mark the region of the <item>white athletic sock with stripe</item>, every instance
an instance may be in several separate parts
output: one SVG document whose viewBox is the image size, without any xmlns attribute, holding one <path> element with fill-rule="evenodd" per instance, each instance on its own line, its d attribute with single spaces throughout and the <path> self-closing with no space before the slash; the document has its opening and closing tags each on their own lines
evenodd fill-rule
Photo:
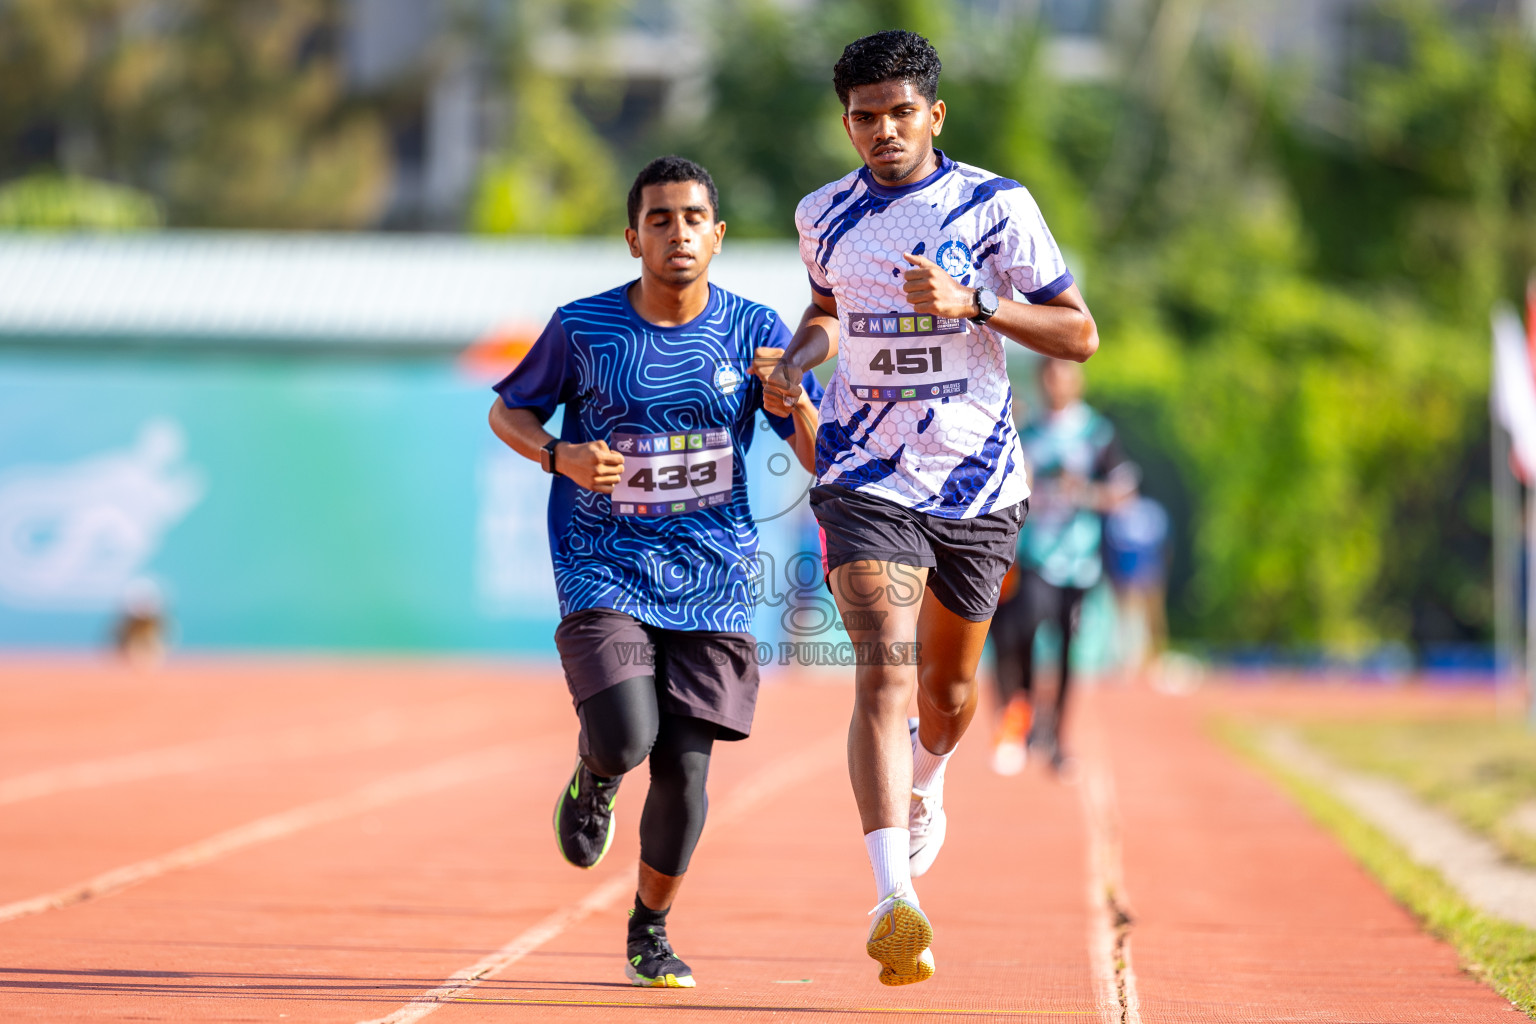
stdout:
<svg viewBox="0 0 1536 1024">
<path fill-rule="evenodd" d="M 913 754 L 913 789 L 928 793 L 937 793 L 942 791 L 945 768 L 954 750 L 944 754 L 935 754 L 927 750 L 919 739 L 914 745 Z"/>
<path fill-rule="evenodd" d="M 909 833 L 907 829 L 891 827 L 873 830 L 864 836 L 867 851 L 874 874 L 877 888 L 877 901 L 882 902 L 893 894 L 900 893 L 912 903 L 917 904 L 917 898 L 912 888 L 909 855 Z"/>
</svg>

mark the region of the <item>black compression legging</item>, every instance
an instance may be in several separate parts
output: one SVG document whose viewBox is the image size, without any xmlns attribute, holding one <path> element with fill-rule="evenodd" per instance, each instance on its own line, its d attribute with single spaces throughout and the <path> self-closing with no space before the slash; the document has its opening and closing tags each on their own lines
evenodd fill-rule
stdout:
<svg viewBox="0 0 1536 1024">
<path fill-rule="evenodd" d="M 1033 646 L 1037 630 L 1044 622 L 1054 622 L 1061 634 L 1061 656 L 1059 682 L 1055 692 L 1053 728 L 1059 728 L 1063 719 L 1072 675 L 1070 663 L 1072 643 L 1085 590 L 1052 586 L 1033 571 L 1022 570 L 1016 594 L 999 607 L 993 621 L 993 636 L 1000 706 L 1006 707 L 1013 694 L 1020 689 L 1033 704 Z"/>
<path fill-rule="evenodd" d="M 710 756 L 717 728 L 713 723 L 660 710 L 654 676 L 632 678 L 607 688 L 582 702 L 577 709 L 581 724 L 580 755 L 591 772 L 610 778 L 623 775 L 648 758 L 651 782 L 640 823 L 640 858 L 646 865 L 661 874 L 675 876 L 685 873 L 708 814 L 706 786 Z"/>
</svg>

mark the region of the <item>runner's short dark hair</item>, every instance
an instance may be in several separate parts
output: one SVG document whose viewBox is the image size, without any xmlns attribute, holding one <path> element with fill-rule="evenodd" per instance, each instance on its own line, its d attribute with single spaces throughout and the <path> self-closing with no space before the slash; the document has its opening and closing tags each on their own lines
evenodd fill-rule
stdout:
<svg viewBox="0 0 1536 1024">
<path fill-rule="evenodd" d="M 922 36 L 907 30 L 886 30 L 856 40 L 848 45 L 833 69 L 833 84 L 840 101 L 846 110 L 852 88 L 896 80 L 908 81 L 931 104 L 937 100 L 938 83 L 942 65 L 938 54 L 930 42 Z"/>
<path fill-rule="evenodd" d="M 713 219 L 719 221 L 719 200 L 717 188 L 710 175 L 702 166 L 679 156 L 671 155 L 654 159 L 638 172 L 627 199 L 628 222 L 631 229 L 637 229 L 643 188 L 648 185 L 664 184 L 682 182 L 698 182 L 705 187 L 710 203 Z"/>
</svg>

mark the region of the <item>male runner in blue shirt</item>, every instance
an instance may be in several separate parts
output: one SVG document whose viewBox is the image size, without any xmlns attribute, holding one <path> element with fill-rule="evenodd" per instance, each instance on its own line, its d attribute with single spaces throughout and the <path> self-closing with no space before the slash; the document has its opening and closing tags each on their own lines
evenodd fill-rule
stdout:
<svg viewBox="0 0 1536 1024">
<path fill-rule="evenodd" d="M 581 726 L 578 764 L 556 805 L 554 825 L 561 852 L 574 865 L 589 869 L 601 860 L 613 839 L 613 801 L 623 775 L 649 757 L 651 783 L 640 825 L 639 885 L 629 925 L 626 973 L 636 986 L 694 987 L 691 969 L 671 950 L 664 923 L 705 822 L 707 764 L 714 741 L 743 739 L 750 730 L 759 678 L 749 599 L 758 537 L 747 499 L 744 460 L 763 400 L 755 359 L 782 351 L 790 336 L 774 311 L 710 285 L 706 272 L 725 235 L 715 186 L 704 168 L 681 158 L 664 156 L 641 170 L 629 194 L 626 240 L 642 266 L 639 280 L 560 307 L 518 368 L 498 384 L 489 422 L 500 439 L 553 474 L 548 533 L 563 619 L 554 634 Z M 804 397 L 769 422 L 810 469 L 820 386 L 806 373 Z M 561 404 L 566 407 L 559 439 L 542 426 Z"/>
</svg>

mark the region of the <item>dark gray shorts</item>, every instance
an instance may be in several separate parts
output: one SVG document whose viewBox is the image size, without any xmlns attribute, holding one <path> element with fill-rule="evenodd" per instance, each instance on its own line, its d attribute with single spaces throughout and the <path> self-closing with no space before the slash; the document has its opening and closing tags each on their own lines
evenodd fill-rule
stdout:
<svg viewBox="0 0 1536 1024">
<path fill-rule="evenodd" d="M 662 711 L 716 723 L 720 740 L 742 740 L 750 734 L 759 682 L 756 640 L 748 633 L 673 630 L 650 626 L 625 613 L 609 609 L 588 609 L 565 616 L 554 633 L 573 703 L 578 705 L 598 692 L 630 678 L 654 675 Z"/>
<path fill-rule="evenodd" d="M 1029 506 L 1027 501 L 971 519 L 950 519 L 928 515 L 834 483 L 812 487 L 809 500 L 821 528 L 824 572 L 829 575 L 833 569 L 850 562 L 869 559 L 927 568 L 926 585 L 947 609 L 968 621 L 981 622 L 990 619 L 996 610 L 1001 581 L 1014 560 L 1017 536 Z"/>
</svg>

